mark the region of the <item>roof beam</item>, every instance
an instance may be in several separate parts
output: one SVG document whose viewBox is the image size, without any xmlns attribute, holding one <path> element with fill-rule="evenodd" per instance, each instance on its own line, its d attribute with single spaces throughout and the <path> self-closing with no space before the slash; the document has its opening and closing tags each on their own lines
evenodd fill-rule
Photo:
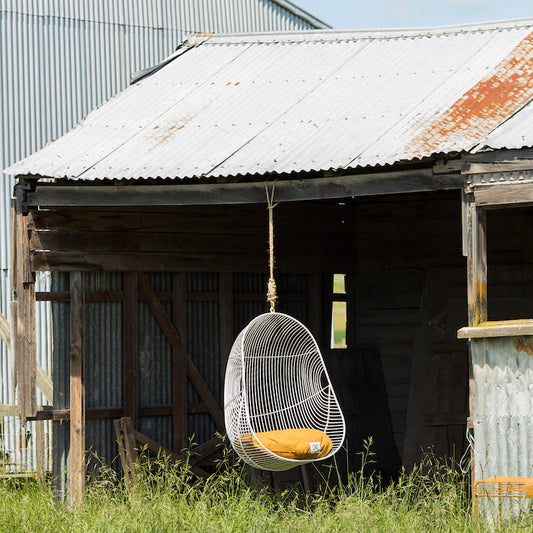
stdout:
<svg viewBox="0 0 533 533">
<path fill-rule="evenodd" d="M 216 205 L 264 203 L 266 199 L 264 182 L 216 184 L 209 183 L 195 184 L 184 184 L 118 185 L 114 184 L 98 185 L 93 184 L 75 185 L 68 185 L 53 183 L 37 183 L 34 190 L 27 193 L 26 208 L 77 207 L 171 206 L 188 205 Z M 365 196 L 433 191 L 439 190 L 462 189 L 463 177 L 459 174 L 443 174 L 435 175 L 431 169 L 411 170 L 296 180 L 280 180 L 276 182 L 275 197 L 276 202 L 330 199 Z"/>
</svg>

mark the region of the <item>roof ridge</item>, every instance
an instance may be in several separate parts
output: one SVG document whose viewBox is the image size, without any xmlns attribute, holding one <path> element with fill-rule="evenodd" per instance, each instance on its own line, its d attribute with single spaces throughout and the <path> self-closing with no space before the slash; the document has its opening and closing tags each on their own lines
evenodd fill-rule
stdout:
<svg viewBox="0 0 533 533">
<path fill-rule="evenodd" d="M 192 45 L 198 44 L 195 40 L 200 39 L 208 44 L 236 44 L 253 42 L 258 43 L 286 42 L 343 41 L 357 39 L 378 39 L 411 38 L 444 35 L 451 35 L 461 33 L 473 33 L 491 31 L 504 31 L 531 26 L 533 32 L 533 17 L 521 18 L 430 27 L 396 28 L 359 29 L 320 29 L 312 30 L 234 33 L 215 33 L 206 38 L 206 34 L 190 35 L 186 40 Z"/>
</svg>

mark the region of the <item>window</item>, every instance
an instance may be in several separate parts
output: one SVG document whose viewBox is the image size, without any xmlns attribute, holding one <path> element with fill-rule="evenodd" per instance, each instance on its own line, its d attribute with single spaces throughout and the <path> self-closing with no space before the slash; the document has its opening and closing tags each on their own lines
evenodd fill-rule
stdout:
<svg viewBox="0 0 533 533">
<path fill-rule="evenodd" d="M 345 274 L 333 274 L 333 291 L 331 313 L 332 318 L 331 327 L 331 337 L 330 348 L 335 349 L 342 349 L 347 348 L 346 338 L 347 322 L 347 303 L 346 299 Z"/>
</svg>

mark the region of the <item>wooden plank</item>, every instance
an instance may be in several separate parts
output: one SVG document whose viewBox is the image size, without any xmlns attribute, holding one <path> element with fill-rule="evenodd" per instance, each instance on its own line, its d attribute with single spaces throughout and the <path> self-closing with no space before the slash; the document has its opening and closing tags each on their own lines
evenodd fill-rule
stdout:
<svg viewBox="0 0 533 533">
<path fill-rule="evenodd" d="M 462 156 L 463 166 L 463 172 L 466 172 L 468 165 L 472 163 L 491 163 L 510 162 L 524 160 L 533 160 L 533 149 L 529 148 L 524 148 L 520 149 L 504 149 L 491 151 L 481 152 L 473 154 L 466 154 Z"/>
<path fill-rule="evenodd" d="M 11 400 L 14 404 L 16 400 L 17 374 L 16 370 L 17 366 L 16 356 L 17 350 L 16 343 L 18 336 L 17 337 L 18 317 L 18 305 L 16 300 L 11 302 L 10 303 L 11 327 L 11 333 L 10 358 L 10 370 L 13 386 L 12 388 L 10 402 Z M 15 275 L 13 270 L 11 275 Z"/>
<path fill-rule="evenodd" d="M 50 377 L 38 362 L 36 362 L 36 385 L 41 391 L 48 401 L 53 405 L 53 383 Z"/>
<path fill-rule="evenodd" d="M 2 313 L 0 311 L 0 339 L 3 340 L 7 347 L 10 348 L 11 344 L 11 327 L 9 323 Z"/>
<path fill-rule="evenodd" d="M 127 489 L 131 491 L 132 485 L 132 480 L 130 475 L 129 468 L 128 459 L 126 455 L 125 440 L 124 434 L 122 430 L 122 426 L 121 419 L 117 419 L 113 421 L 116 437 L 117 445 L 118 449 Z"/>
<path fill-rule="evenodd" d="M 476 187 L 474 191 L 475 202 L 478 207 L 491 208 L 518 207 L 529 206 L 533 204 L 533 183 L 523 183 L 519 182 L 512 184 L 496 184 Z"/>
<path fill-rule="evenodd" d="M 138 286 L 137 282 L 138 274 L 135 272 L 125 272 L 123 276 L 124 292 L 123 317 L 123 368 L 124 390 L 123 396 L 124 408 L 124 417 L 130 417 L 134 428 L 137 427 L 138 421 Z"/>
<path fill-rule="evenodd" d="M 84 327 L 83 274 L 79 271 L 71 272 L 70 279 L 70 412 L 71 416 L 70 421 L 70 505 L 80 505 L 83 498 L 85 479 L 85 393 L 84 370 Z"/>
<path fill-rule="evenodd" d="M 26 204 L 30 207 L 45 207 L 144 206 L 148 205 L 159 206 L 186 205 L 242 204 L 265 203 L 264 181 L 251 183 L 154 185 L 89 186 L 36 183 L 35 192 L 28 192 Z M 447 174 L 433 175 L 432 169 L 414 169 L 403 171 L 396 171 L 321 178 L 310 180 L 286 180 L 278 182 L 276 188 L 276 202 L 283 202 L 371 195 L 376 195 L 438 190 L 461 189 L 464 180 L 460 174 Z"/>
<path fill-rule="evenodd" d="M 220 401 L 223 402 L 223 396 L 226 368 L 228 358 L 235 339 L 234 334 L 234 308 L 233 273 L 219 273 L 219 326 L 220 348 L 220 386 L 221 396 Z M 264 300 L 264 293 L 261 298 Z"/>
<path fill-rule="evenodd" d="M 70 419 L 70 409 L 54 409 L 50 406 L 38 406 L 35 416 L 27 418 L 29 420 L 49 420 L 62 421 Z M 109 408 L 92 408 L 86 409 L 86 420 L 116 418 L 124 416 L 124 408 L 120 407 L 111 407 Z M 147 417 L 170 416 L 173 412 L 173 405 L 158 405 L 154 406 L 140 406 L 138 410 L 139 417 Z M 187 410 L 187 414 L 208 414 L 209 410 L 205 404 L 189 404 Z M 0 405 L 0 416 L 18 416 L 18 405 Z"/>
<path fill-rule="evenodd" d="M 183 254 L 205 253 L 206 249 L 211 254 L 227 254 L 237 250 L 246 250 L 248 254 L 264 254 L 266 244 L 264 232 L 252 235 L 240 235 L 236 229 L 234 233 L 225 232 L 219 228 L 213 227 L 211 233 L 193 234 L 186 234 L 180 231 L 172 233 L 139 233 L 91 231 L 33 231 L 30 244 L 32 252 L 47 251 L 58 253 L 62 251 L 95 252 L 163 253 L 178 251 Z M 297 236 L 280 233 L 276 240 L 276 250 L 279 255 L 308 255 L 311 249 L 314 255 L 325 254 L 334 256 L 339 254 L 338 235 L 323 231 L 319 233 L 302 232 Z"/>
<path fill-rule="evenodd" d="M 169 318 L 163 307 L 157 298 L 152 288 L 144 275 L 140 273 L 138 278 L 140 291 L 145 295 L 148 304 L 151 310 L 173 348 L 180 349 L 181 345 L 181 337 Z M 211 415 L 219 430 L 224 430 L 224 417 L 222 411 L 199 373 L 193 363 L 189 355 L 185 353 L 187 361 L 187 373 L 190 380 L 202 400 L 207 406 Z"/>
<path fill-rule="evenodd" d="M 121 435 L 122 435 L 125 452 L 127 467 L 125 470 L 130 476 L 133 481 L 137 478 L 138 458 L 137 447 L 135 437 L 135 431 L 133 427 L 131 419 L 127 417 L 124 417 L 119 420 L 120 425 Z"/>
<path fill-rule="evenodd" d="M 115 272 L 136 271 L 140 270 L 150 272 L 231 272 L 242 271 L 263 273 L 265 268 L 265 254 L 210 254 L 155 253 L 145 254 L 140 252 L 114 253 L 93 252 L 89 253 L 74 251 L 54 252 L 42 251 L 32 253 L 32 268 L 36 271 L 59 271 L 68 272 L 74 269 L 84 271 L 104 271 Z M 289 273 L 307 273 L 327 271 L 348 271 L 352 264 L 351 260 L 339 255 L 326 257 L 321 255 L 293 256 L 286 256 L 278 255 L 278 264 L 283 265 L 283 271 Z"/>
<path fill-rule="evenodd" d="M 431 331 L 428 323 L 431 317 L 432 304 L 434 296 L 433 292 L 435 288 L 435 277 L 433 272 L 426 272 L 422 294 L 420 302 L 418 326 L 414 342 L 411 364 L 410 381 L 405 432 L 404 436 L 402 460 L 403 466 L 409 470 L 419 461 L 421 451 L 420 446 L 426 410 L 425 397 L 425 391 L 426 381 L 429 373 L 430 357 Z"/>
<path fill-rule="evenodd" d="M 185 448 L 187 444 L 187 348 L 186 344 L 187 334 L 187 298 L 186 273 L 173 273 L 172 278 L 172 312 L 173 324 L 176 330 L 180 332 L 179 344 L 172 347 L 173 353 L 172 366 L 173 438 L 173 447 L 175 452 L 179 452 Z"/>
<path fill-rule="evenodd" d="M 460 339 L 483 338 L 504 337 L 514 336 L 533 335 L 533 320 L 529 319 L 525 319 L 523 320 L 512 320 L 501 322 L 495 322 L 487 321 L 479 323 L 477 326 L 461 328 L 457 333 L 457 337 Z"/>
<path fill-rule="evenodd" d="M 35 440 L 36 456 L 37 476 L 39 481 L 42 482 L 45 480 L 45 476 L 46 472 L 45 467 L 45 432 L 44 421 L 35 421 L 35 434 L 34 438 Z"/>
</svg>

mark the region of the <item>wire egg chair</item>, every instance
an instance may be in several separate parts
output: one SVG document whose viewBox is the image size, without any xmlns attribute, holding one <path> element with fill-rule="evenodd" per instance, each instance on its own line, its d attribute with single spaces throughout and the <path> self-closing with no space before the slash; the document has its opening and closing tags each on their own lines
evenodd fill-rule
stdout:
<svg viewBox="0 0 533 533">
<path fill-rule="evenodd" d="M 293 317 L 275 311 L 275 283 L 273 277 L 273 232 L 272 211 L 275 206 L 266 189 L 270 218 L 270 264 L 269 297 L 271 311 L 256 317 L 241 331 L 234 343 L 229 356 L 225 376 L 224 403 L 226 432 L 233 448 L 245 462 L 256 468 L 274 471 L 287 470 L 299 465 L 328 458 L 337 452 L 345 438 L 345 422 L 317 343 L 307 328 Z"/>
</svg>

